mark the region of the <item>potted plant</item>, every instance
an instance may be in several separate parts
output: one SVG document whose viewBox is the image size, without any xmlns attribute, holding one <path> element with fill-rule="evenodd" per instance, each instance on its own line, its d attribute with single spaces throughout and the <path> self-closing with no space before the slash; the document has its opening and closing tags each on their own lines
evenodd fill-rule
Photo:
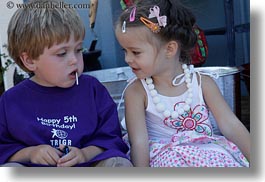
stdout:
<svg viewBox="0 0 265 182">
<path fill-rule="evenodd" d="M 4 73 L 8 70 L 10 66 L 15 66 L 14 72 L 13 75 L 13 85 L 15 85 L 17 84 L 26 78 L 28 78 L 30 76 L 29 74 L 25 72 L 17 66 L 15 62 L 5 53 L 0 53 L 0 96 L 5 90 L 4 83 Z M 7 49 L 7 45 L 5 43 L 3 46 L 4 49 Z M 2 64 L 3 62 L 1 60 L 4 59 L 5 61 L 4 65 Z"/>
<path fill-rule="evenodd" d="M 7 71 L 9 66 L 15 63 L 4 53 L 2 54 L 0 54 L 0 95 L 4 92 L 5 88 L 4 90 L 4 75 L 5 71 Z M 5 65 L 2 65 L 2 58 L 6 59 Z"/>
<path fill-rule="evenodd" d="M 4 87 L 3 78 L 3 70 L 1 65 L 0 74 L 0 97 L 4 91 Z"/>
</svg>

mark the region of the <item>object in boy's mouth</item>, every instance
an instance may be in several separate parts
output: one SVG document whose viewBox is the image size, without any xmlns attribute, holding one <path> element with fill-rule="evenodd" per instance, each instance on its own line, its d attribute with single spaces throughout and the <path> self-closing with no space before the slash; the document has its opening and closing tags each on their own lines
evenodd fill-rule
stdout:
<svg viewBox="0 0 265 182">
<path fill-rule="evenodd" d="M 76 85 L 78 85 L 79 84 L 78 79 L 78 72 L 75 73 L 76 79 Z"/>
</svg>

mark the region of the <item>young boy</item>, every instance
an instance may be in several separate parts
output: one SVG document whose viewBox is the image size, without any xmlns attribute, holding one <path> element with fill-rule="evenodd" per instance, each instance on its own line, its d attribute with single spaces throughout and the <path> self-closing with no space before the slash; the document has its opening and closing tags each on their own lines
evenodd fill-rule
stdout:
<svg viewBox="0 0 265 182">
<path fill-rule="evenodd" d="M 30 8 L 18 9 L 10 20 L 8 31 L 8 50 L 10 55 L 22 69 L 33 74 L 31 78 L 23 81 L 3 94 L 0 99 L 0 163 L 4 166 L 57 166 L 61 167 L 70 166 L 109 166 L 113 167 L 120 166 L 132 166 L 126 155 L 128 149 L 121 137 L 121 132 L 115 103 L 105 88 L 99 81 L 89 75 L 82 75 L 83 68 L 82 49 L 82 44 L 85 34 L 84 26 L 77 13 L 66 5 L 61 7 L 62 3 L 54 0 L 42 0 L 29 3 Z"/>
</svg>

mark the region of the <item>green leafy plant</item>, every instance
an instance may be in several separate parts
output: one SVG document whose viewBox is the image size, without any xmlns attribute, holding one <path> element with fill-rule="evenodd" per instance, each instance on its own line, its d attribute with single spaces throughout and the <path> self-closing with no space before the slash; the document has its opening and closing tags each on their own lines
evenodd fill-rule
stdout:
<svg viewBox="0 0 265 182">
<path fill-rule="evenodd" d="M 9 66 L 15 64 L 15 63 L 9 56 L 4 53 L 0 53 L 0 95 L 4 90 L 4 80 L 3 82 L 4 73 L 8 70 Z M 2 59 L 5 59 L 6 60 L 4 65 L 2 65 Z M 7 48 L 7 45 L 3 45 L 4 48 Z"/>
</svg>

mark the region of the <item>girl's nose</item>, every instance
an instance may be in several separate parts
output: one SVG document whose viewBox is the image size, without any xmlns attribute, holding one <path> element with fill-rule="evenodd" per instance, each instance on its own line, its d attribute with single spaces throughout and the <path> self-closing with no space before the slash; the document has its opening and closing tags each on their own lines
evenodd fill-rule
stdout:
<svg viewBox="0 0 265 182">
<path fill-rule="evenodd" d="M 125 62 L 128 63 L 132 63 L 133 61 L 133 57 L 128 55 L 128 53 L 125 57 Z"/>
</svg>

